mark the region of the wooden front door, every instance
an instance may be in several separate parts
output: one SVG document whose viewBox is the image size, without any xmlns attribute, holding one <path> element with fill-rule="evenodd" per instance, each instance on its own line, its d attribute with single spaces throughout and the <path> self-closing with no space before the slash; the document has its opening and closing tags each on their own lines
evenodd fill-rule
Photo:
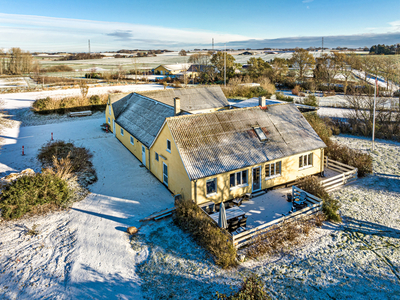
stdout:
<svg viewBox="0 0 400 300">
<path fill-rule="evenodd" d="M 261 167 L 257 167 L 252 169 L 252 192 L 255 192 L 261 190 Z"/>
</svg>

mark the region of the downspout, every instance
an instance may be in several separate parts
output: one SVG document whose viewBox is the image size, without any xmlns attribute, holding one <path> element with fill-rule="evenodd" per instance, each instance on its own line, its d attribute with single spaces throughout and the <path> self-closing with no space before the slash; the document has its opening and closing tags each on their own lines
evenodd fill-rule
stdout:
<svg viewBox="0 0 400 300">
<path fill-rule="evenodd" d="M 321 152 L 320 167 L 320 174 L 323 175 L 324 175 L 324 148 L 321 148 Z"/>
<path fill-rule="evenodd" d="M 149 163 L 148 164 L 150 173 L 151 171 L 151 166 L 150 151 L 150 147 L 148 150 L 148 157 Z"/>
</svg>

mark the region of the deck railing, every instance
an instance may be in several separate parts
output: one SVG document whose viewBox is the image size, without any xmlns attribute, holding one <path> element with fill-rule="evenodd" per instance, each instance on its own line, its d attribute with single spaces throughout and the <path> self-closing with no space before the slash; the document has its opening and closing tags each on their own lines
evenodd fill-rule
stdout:
<svg viewBox="0 0 400 300">
<path fill-rule="evenodd" d="M 327 168 L 340 173 L 342 173 L 338 175 L 330 178 L 325 179 L 321 181 L 322 186 L 325 187 L 326 191 L 331 191 L 345 184 L 353 181 L 357 179 L 357 175 L 358 169 L 340 162 L 335 161 L 324 156 L 324 162 L 325 168 Z"/>
<path fill-rule="evenodd" d="M 243 232 L 232 236 L 232 240 L 235 247 L 239 248 L 248 244 L 252 243 L 254 237 L 264 233 L 271 229 L 272 226 L 281 226 L 286 222 L 290 222 L 303 217 L 314 214 L 318 212 L 322 209 L 322 200 L 319 198 L 302 190 L 295 186 L 292 186 L 292 193 L 293 199 L 298 197 L 302 193 L 306 194 L 305 200 L 308 206 L 302 209 L 292 213 L 285 215 L 282 217 L 261 225 L 257 227 Z"/>
</svg>

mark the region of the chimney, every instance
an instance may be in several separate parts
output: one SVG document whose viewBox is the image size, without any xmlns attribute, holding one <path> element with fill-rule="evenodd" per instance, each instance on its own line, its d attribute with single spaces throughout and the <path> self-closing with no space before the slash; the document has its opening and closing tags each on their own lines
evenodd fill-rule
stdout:
<svg viewBox="0 0 400 300">
<path fill-rule="evenodd" d="M 178 115 L 181 111 L 180 104 L 180 99 L 179 97 L 175 97 L 174 100 L 174 115 Z"/>
<path fill-rule="evenodd" d="M 259 106 L 263 107 L 266 106 L 266 99 L 263 95 L 262 97 L 259 97 Z"/>
</svg>

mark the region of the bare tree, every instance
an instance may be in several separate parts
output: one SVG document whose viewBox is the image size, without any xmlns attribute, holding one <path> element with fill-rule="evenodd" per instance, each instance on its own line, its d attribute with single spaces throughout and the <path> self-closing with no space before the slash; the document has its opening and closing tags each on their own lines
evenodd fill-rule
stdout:
<svg viewBox="0 0 400 300">
<path fill-rule="evenodd" d="M 336 65 L 339 73 L 343 76 L 344 80 L 344 94 L 346 94 L 347 93 L 348 81 L 352 73 L 351 64 L 351 56 L 349 56 L 343 53 L 338 52 L 334 52 L 335 59 L 336 61 Z"/>
<path fill-rule="evenodd" d="M 79 83 L 79 85 L 82 97 L 85 98 L 86 98 L 89 90 L 89 86 L 85 80 L 80 80 Z"/>
</svg>

